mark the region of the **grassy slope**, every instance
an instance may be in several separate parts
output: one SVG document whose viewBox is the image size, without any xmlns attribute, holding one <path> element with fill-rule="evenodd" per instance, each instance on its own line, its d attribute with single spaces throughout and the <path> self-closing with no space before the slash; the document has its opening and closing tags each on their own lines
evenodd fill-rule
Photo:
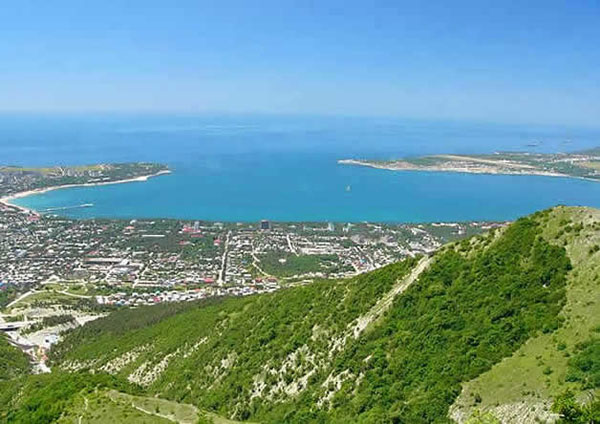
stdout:
<svg viewBox="0 0 600 424">
<path fill-rule="evenodd" d="M 517 222 L 507 229 L 444 247 L 415 283 L 395 298 L 386 295 L 405 282 L 416 261 L 403 262 L 343 282 L 322 282 L 262 296 L 208 301 L 199 305 L 179 304 L 120 311 L 75 331 L 54 351 L 54 361 L 66 369 L 101 370 L 116 374 L 117 380 L 109 381 L 99 373 L 89 380 L 57 374 L 32 378 L 33 382 L 15 384 L 0 396 L 0 412 L 24 419 L 60 413 L 47 405 L 61 405 L 65 419 L 78 418 L 85 410 L 85 396 L 97 419 L 125 414 L 145 419 L 127 405 L 130 401 L 148 411 L 164 408 L 186 409 L 182 402 L 224 416 L 267 422 L 355 422 L 374 423 L 397 422 L 446 422 L 447 409 L 460 392 L 461 383 L 490 375 L 504 364 L 522 356 L 514 353 L 547 340 L 548 357 L 536 358 L 544 364 L 521 364 L 538 370 L 544 378 L 560 382 L 560 356 L 572 350 L 573 343 L 587 339 L 591 325 L 584 319 L 591 314 L 599 315 L 589 300 L 596 291 L 593 285 L 580 287 L 572 281 L 594 280 L 597 273 L 588 268 L 599 253 L 590 254 L 589 246 L 597 231 L 588 226 L 579 231 L 565 220 L 590 220 L 600 216 L 598 211 L 560 209 Z M 543 238 L 554 241 L 559 224 L 571 226 L 556 243 L 561 246 L 564 242 L 576 268 L 569 276 L 569 291 L 565 290 L 568 261 L 563 247 L 551 247 Z M 482 405 L 490 404 L 491 396 L 501 397 L 504 385 L 494 386 L 486 382 L 481 389 Z M 558 314 L 565 304 L 572 316 L 558 332 L 552 333 L 559 325 Z M 125 395 L 112 396 L 98 386 L 136 393 L 141 397 Z M 144 386 L 143 392 L 121 382 L 127 378 Z M 159 415 L 148 416 L 148 422 L 159 422 Z M 24 384 L 26 397 L 19 395 L 19 384 Z M 148 398 L 148 393 L 175 401 Z M 515 378 L 501 372 L 497 378 Z M 516 393 L 514 384 L 505 394 Z M 465 397 L 472 404 L 474 397 L 467 393 Z M 129 401 L 115 404 L 115 397 Z M 65 401 L 56 402 L 57 392 Z M 226 422 L 215 414 L 215 422 Z M 565 331 L 564 340 L 557 338 Z"/>
<path fill-rule="evenodd" d="M 238 404 L 247 401 L 255 382 L 254 377 L 263 373 L 262 379 L 267 386 L 263 398 L 289 400 L 294 392 L 301 389 L 297 384 L 308 384 L 308 379 L 325 380 L 328 370 L 317 371 L 321 364 L 331 365 L 329 354 L 332 340 L 347 331 L 347 324 L 369 310 L 412 265 L 412 260 L 340 283 L 324 282 L 282 291 L 269 295 L 225 300 L 202 308 L 193 308 L 149 326 L 144 325 L 143 319 L 133 328 L 122 330 L 144 311 L 123 311 L 106 320 L 93 323 L 74 333 L 55 352 L 65 367 L 101 368 L 109 363 L 119 365 L 109 370 L 149 386 L 152 391 L 175 400 L 191 403 L 227 415 L 246 418 L 251 411 L 241 410 Z M 278 410 L 281 415 L 294 409 L 294 404 L 280 403 Z M 272 406 L 256 403 L 253 408 L 270 411 Z M 145 309 L 150 317 L 155 315 L 154 308 Z M 132 351 L 136 359 L 130 360 Z"/>
<path fill-rule="evenodd" d="M 0 422 L 16 424 L 45 424 L 55 422 L 64 416 L 65 412 L 70 411 L 82 397 L 95 391 L 110 388 L 140 393 L 138 388 L 111 376 L 104 374 L 97 374 L 93 375 L 82 373 L 74 373 L 70 374 L 53 372 L 48 374 L 32 375 L 6 381 L 0 381 Z"/>
<path fill-rule="evenodd" d="M 77 424 L 81 423 L 92 424 L 108 424 L 126 422 L 130 424 L 168 424 L 174 421 L 157 415 L 161 411 L 154 409 L 145 412 L 136 408 L 134 403 L 123 397 L 131 395 L 122 394 L 123 398 L 117 399 L 110 396 L 111 392 L 99 391 L 88 393 L 80 393 L 75 396 L 72 403 L 62 416 L 58 419 L 58 424 Z M 194 423 L 197 421 L 186 421 L 186 423 Z"/>
<path fill-rule="evenodd" d="M 543 228 L 533 219 L 524 219 L 497 235 L 482 236 L 448 247 L 436 255 L 434 263 L 405 294 L 396 298 L 390 309 L 357 338 L 347 335 L 373 310 L 379 310 L 377 303 L 408 271 L 415 261 L 401 263 L 343 282 L 322 282 L 269 295 L 227 300 L 187 311 L 156 321 L 156 325 L 144 325 L 144 316 L 152 317 L 156 309 L 124 311 L 106 320 L 97 321 L 73 333 L 55 352 L 55 358 L 66 369 L 103 369 L 146 386 L 151 393 L 239 419 L 255 419 L 269 422 L 348 421 L 375 422 L 444 422 L 449 405 L 460 392 L 460 383 L 472 379 L 515 351 L 528 339 L 543 330 L 550 331 L 558 326 L 557 315 L 564 303 L 565 274 L 568 263 L 563 249 L 550 247 L 539 235 Z M 139 320 L 139 325 L 130 326 L 132 320 Z"/>
<path fill-rule="evenodd" d="M 454 407 L 455 417 L 465 419 L 474 409 L 491 410 L 498 417 L 510 422 L 534 421 L 536 416 L 547 417 L 552 398 L 567 388 L 578 389 L 579 385 L 565 382 L 568 360 L 573 354 L 576 345 L 589 339 L 594 329 L 600 325 L 600 253 L 590 253 L 592 246 L 600 245 L 600 211 L 587 208 L 560 208 L 553 209 L 544 220 L 544 237 L 553 244 L 564 245 L 574 267 L 569 276 L 567 287 L 567 302 L 561 314 L 565 323 L 555 332 L 534 337 L 513 355 L 497 365 L 488 372 L 464 385 L 463 392 Z M 583 229 L 577 231 L 577 224 L 583 224 Z"/>
<path fill-rule="evenodd" d="M 90 423 L 95 424 L 127 423 L 136 424 L 165 424 L 175 422 L 183 424 L 235 424 L 238 423 L 205 411 L 200 411 L 194 406 L 175 402 L 146 395 L 142 389 L 114 377 L 102 373 L 96 374 L 54 372 L 50 374 L 31 375 L 12 380 L 0 381 L 0 422 L 19 424 L 45 424 L 49 423 L 70 424 Z"/>
<path fill-rule="evenodd" d="M 154 397 L 135 396 L 119 392 L 112 390 L 106 395 L 115 403 L 130 405 L 138 411 L 144 411 L 148 415 L 164 417 L 171 421 L 175 421 L 181 424 L 197 424 L 200 418 L 213 424 L 237 424 L 241 422 L 227 419 L 215 414 L 199 410 L 192 405 L 179 403 Z"/>
<path fill-rule="evenodd" d="M 562 304 L 563 269 L 560 250 L 547 250 L 543 243 L 536 241 L 536 225 L 528 219 L 513 225 L 500 237 L 493 241 L 491 236 L 476 238 L 469 243 L 462 243 L 439 253 L 433 265 L 406 294 L 398 298 L 386 321 L 365 338 L 361 351 L 379 356 L 380 368 L 371 371 L 364 377 L 369 386 L 360 388 L 357 398 L 349 402 L 344 398 L 338 399 L 337 414 L 356 408 L 372 407 L 366 422 L 443 422 L 449 405 L 460 389 L 460 381 L 479 374 L 509 354 L 534 333 L 547 328 L 553 328 L 556 315 Z M 385 387 L 386 393 L 371 393 Z M 367 399 L 362 398 L 361 391 L 366 391 Z M 546 280 L 547 287 L 543 287 L 541 280 Z M 346 392 L 346 397 L 352 397 L 352 392 Z"/>
<path fill-rule="evenodd" d="M 58 421 L 58 424 L 78 424 L 80 419 L 82 423 L 91 424 L 108 424 L 125 422 L 129 424 L 166 424 L 176 422 L 180 424 L 238 424 L 239 422 L 226 419 L 215 414 L 199 411 L 195 406 L 175 402 L 150 396 L 137 396 L 113 390 L 97 390 L 90 392 L 82 392 L 74 396 L 72 403 Z"/>
</svg>

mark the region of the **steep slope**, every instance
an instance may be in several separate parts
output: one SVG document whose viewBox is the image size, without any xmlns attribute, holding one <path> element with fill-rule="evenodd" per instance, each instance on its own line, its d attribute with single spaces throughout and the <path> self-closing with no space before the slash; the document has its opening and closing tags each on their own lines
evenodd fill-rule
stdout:
<svg viewBox="0 0 600 424">
<path fill-rule="evenodd" d="M 345 282 L 324 282 L 263 296 L 227 300 L 180 313 L 152 326 L 140 325 L 138 329 L 123 332 L 119 322 L 131 322 L 130 315 L 153 314 L 152 307 L 140 312 L 127 311 L 77 331 L 55 351 L 63 369 L 100 370 L 120 375 L 165 397 L 188 402 L 237 418 L 247 418 L 258 413 L 279 416 L 294 408 L 294 401 L 306 388 L 326 379 L 332 368 L 333 359 L 361 334 L 366 324 L 376 320 L 386 308 L 375 306 L 391 291 L 397 292 L 416 261 L 409 260 Z"/>
<path fill-rule="evenodd" d="M 459 422 L 464 422 L 475 410 L 490 411 L 503 422 L 512 423 L 535 422 L 536 418 L 544 420 L 554 418 L 550 407 L 554 398 L 567 389 L 578 391 L 599 388 L 600 380 L 593 384 L 581 384 L 586 377 L 577 378 L 576 359 L 581 350 L 585 351 L 586 345 L 600 346 L 593 341 L 600 337 L 600 252 L 600 211 L 587 208 L 571 208 L 559 207 L 536 215 L 543 229 L 542 236 L 551 244 L 564 247 L 573 266 L 567 281 L 566 304 L 559 317 L 562 324 L 556 331 L 543 333 L 531 339 L 511 356 L 477 378 L 464 385 L 462 393 L 453 406 L 451 416 Z M 590 368 L 600 367 L 600 353 L 586 361 Z"/>
<path fill-rule="evenodd" d="M 7 380 L 19 377 L 27 373 L 30 368 L 29 358 L 20 350 L 16 347 L 12 346 L 5 337 L 4 335 L 0 334 L 0 381 Z"/>
<path fill-rule="evenodd" d="M 0 381 L 0 423 L 37 424 L 56 422 L 62 418 L 71 406 L 79 400 L 83 394 L 110 387 L 120 390 L 139 392 L 134 386 L 108 375 L 93 375 L 85 373 L 50 373 L 52 374 L 33 375 L 23 378 L 19 378 L 8 381 Z"/>
<path fill-rule="evenodd" d="M 518 220 L 508 228 L 444 247 L 431 259 L 408 260 L 347 281 L 318 283 L 267 295 L 217 301 L 199 307 L 189 305 L 171 313 L 168 306 L 123 311 L 75 330 L 54 352 L 54 363 L 63 370 L 103 371 L 142 385 L 147 392 L 168 399 L 191 404 L 236 419 L 269 422 L 449 422 L 448 409 L 461 391 L 461 384 L 474 379 L 517 351 L 530 339 L 556 331 L 561 325 L 559 314 L 567 299 L 565 288 L 571 264 L 563 245 L 549 243 L 549 212 Z"/>
</svg>

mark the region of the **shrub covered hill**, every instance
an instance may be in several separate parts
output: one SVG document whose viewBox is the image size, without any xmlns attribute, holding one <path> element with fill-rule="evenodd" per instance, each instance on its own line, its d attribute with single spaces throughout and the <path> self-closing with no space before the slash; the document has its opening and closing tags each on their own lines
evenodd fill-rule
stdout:
<svg viewBox="0 0 600 424">
<path fill-rule="evenodd" d="M 504 228 L 445 246 L 432 256 L 409 259 L 348 280 L 319 282 L 266 295 L 206 301 L 198 304 L 166 305 L 119 311 L 71 332 L 51 353 L 53 373 L 0 382 L 0 418 L 9 422 L 101 422 L 108 417 L 115 422 L 227 422 L 231 420 L 267 423 L 334 423 L 557 422 L 600 422 L 600 404 L 593 399 L 600 382 L 600 210 L 559 207 L 523 218 Z"/>
</svg>

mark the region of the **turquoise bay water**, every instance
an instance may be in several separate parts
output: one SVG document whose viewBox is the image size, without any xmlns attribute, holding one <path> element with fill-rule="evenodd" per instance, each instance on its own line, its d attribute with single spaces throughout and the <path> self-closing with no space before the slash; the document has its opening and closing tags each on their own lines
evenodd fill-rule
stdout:
<svg viewBox="0 0 600 424">
<path fill-rule="evenodd" d="M 76 218 L 105 217 L 133 218 L 140 217 L 163 217 L 228 221 L 255 221 L 263 218 L 282 221 L 375 221 L 398 222 L 475 220 L 506 220 L 557 204 L 600 206 L 600 183 L 552 177 L 475 175 L 448 173 L 398 172 L 340 165 L 335 161 L 341 158 L 389 158 L 437 153 L 480 153 L 501 150 L 525 150 L 532 141 L 541 141 L 537 151 L 579 150 L 600 145 L 600 131 L 583 129 L 375 119 L 246 116 L 210 117 L 156 116 L 84 116 L 74 117 L 40 116 L 0 116 L 0 163 L 30 165 L 75 164 L 100 162 L 153 161 L 168 163 L 175 172 L 145 182 L 86 188 L 65 189 L 19 199 L 18 204 L 39 210 L 93 203 L 92 208 L 68 209 L 59 213 Z"/>
</svg>

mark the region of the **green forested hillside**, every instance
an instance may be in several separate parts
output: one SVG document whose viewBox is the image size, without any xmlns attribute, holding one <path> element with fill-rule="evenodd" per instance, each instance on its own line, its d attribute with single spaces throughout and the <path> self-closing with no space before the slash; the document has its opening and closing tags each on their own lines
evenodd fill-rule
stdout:
<svg viewBox="0 0 600 424">
<path fill-rule="evenodd" d="M 315 388 L 327 378 L 338 350 L 343 351 L 345 340 L 354 337 L 348 335 L 348 325 L 364 314 L 409 271 L 416 261 L 410 260 L 343 282 L 321 282 L 264 296 L 225 300 L 211 305 L 182 312 L 155 325 L 123 333 L 119 326 L 110 323 L 127 322 L 133 311 L 123 311 L 114 315 L 109 321 L 98 321 L 75 332 L 55 350 L 55 361 L 66 369 L 98 369 L 116 373 L 144 386 L 164 397 L 195 404 L 203 408 L 238 418 L 281 417 L 296 407 L 292 400 L 310 386 Z M 137 313 L 152 316 L 154 308 L 148 308 Z M 277 401 L 277 412 L 272 408 Z"/>
<path fill-rule="evenodd" d="M 555 331 L 541 333 L 530 339 L 512 355 L 496 365 L 490 370 L 463 384 L 462 392 L 452 407 L 452 417 L 462 423 L 476 409 L 489 411 L 505 422 L 518 423 L 552 419 L 552 401 L 568 389 L 578 394 L 579 401 L 590 401 L 594 395 L 592 388 L 583 389 L 594 376 L 582 374 L 576 364 L 582 355 L 587 358 L 584 368 L 598 369 L 600 356 L 593 354 L 594 339 L 598 339 L 600 323 L 600 211 L 595 209 L 559 207 L 536 215 L 542 229 L 542 236 L 552 244 L 564 247 L 573 267 L 567 278 L 565 304 L 559 315 L 560 327 Z"/>
<path fill-rule="evenodd" d="M 17 348 L 9 344 L 4 335 L 0 334 L 0 382 L 6 380 L 19 377 L 27 372 L 30 369 L 29 360 L 26 355 Z"/>
<path fill-rule="evenodd" d="M 547 402 L 546 415 L 552 414 L 549 403 L 568 389 L 576 395 L 562 394 L 563 405 L 584 400 L 576 394 L 597 388 L 600 365 L 598 333 L 581 325 L 595 303 L 599 290 L 591 283 L 582 290 L 591 305 L 576 307 L 574 301 L 582 280 L 598 282 L 595 264 L 599 262 L 595 235 L 600 229 L 600 212 L 586 209 L 558 208 L 518 220 L 509 227 L 443 247 L 435 256 L 410 259 L 349 280 L 319 282 L 266 295 L 208 301 L 199 304 L 167 305 L 119 311 L 74 331 L 52 351 L 53 378 L 94 372 L 104 387 L 167 399 L 217 414 L 211 415 L 255 422 L 413 423 L 465 421 L 475 414 L 493 422 L 493 414 L 508 422 L 535 422 L 533 414 L 503 414 L 503 390 L 526 398 L 510 372 L 495 373 L 506 362 L 525 364 L 533 357 L 528 347 L 537 340 L 551 340 L 553 352 L 565 360 L 563 371 L 547 360 L 540 366 L 540 374 L 527 374 L 532 378 L 553 380 L 546 392 L 539 392 Z M 29 389 L 16 403 L 10 393 L 3 398 L 3 410 L 36 412 L 28 397 L 39 395 Z M 495 378 L 483 388 L 478 381 L 494 374 Z M 64 410 L 78 410 L 76 396 Z M 96 404 L 108 396 L 102 391 L 94 397 Z M 553 410 L 563 413 L 559 405 Z"/>
<path fill-rule="evenodd" d="M 51 374 L 36 375 L 0 382 L 0 422 L 16 423 L 23 424 L 49 423 L 57 421 L 66 413 L 71 405 L 76 402 L 78 397 L 106 388 L 113 388 L 133 392 L 140 391 L 135 386 L 106 374 L 93 375 L 86 373 L 49 373 Z"/>
</svg>

